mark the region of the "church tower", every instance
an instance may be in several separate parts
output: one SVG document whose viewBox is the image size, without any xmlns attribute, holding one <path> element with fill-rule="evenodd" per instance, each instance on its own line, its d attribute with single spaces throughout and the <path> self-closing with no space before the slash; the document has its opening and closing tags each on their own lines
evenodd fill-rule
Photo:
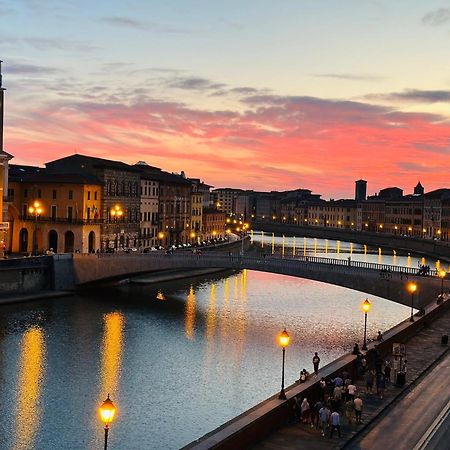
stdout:
<svg viewBox="0 0 450 450">
<path fill-rule="evenodd" d="M 424 188 L 419 181 L 417 185 L 415 186 L 414 191 L 414 195 L 415 195 L 419 196 L 424 195 Z"/>
</svg>

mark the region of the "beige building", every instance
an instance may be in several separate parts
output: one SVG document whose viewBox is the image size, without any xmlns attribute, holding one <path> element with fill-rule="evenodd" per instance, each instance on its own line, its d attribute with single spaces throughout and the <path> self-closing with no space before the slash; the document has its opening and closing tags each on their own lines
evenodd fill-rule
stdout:
<svg viewBox="0 0 450 450">
<path fill-rule="evenodd" d="M 352 229 L 356 229 L 357 223 L 357 205 L 355 200 L 340 200 L 334 201 L 332 200 L 327 202 L 324 201 L 308 205 L 308 214 L 307 221 L 308 225 L 326 227 Z"/>
<path fill-rule="evenodd" d="M 211 239 L 225 236 L 226 215 L 224 212 L 220 211 L 215 208 L 207 208 L 203 210 L 203 237 L 206 239 Z"/>
<path fill-rule="evenodd" d="M 159 182 L 152 177 L 150 173 L 143 171 L 141 175 L 140 202 L 140 229 L 139 250 L 144 250 L 159 246 L 158 235 L 159 191 Z M 146 162 L 140 161 L 136 166 L 147 166 Z"/>
</svg>

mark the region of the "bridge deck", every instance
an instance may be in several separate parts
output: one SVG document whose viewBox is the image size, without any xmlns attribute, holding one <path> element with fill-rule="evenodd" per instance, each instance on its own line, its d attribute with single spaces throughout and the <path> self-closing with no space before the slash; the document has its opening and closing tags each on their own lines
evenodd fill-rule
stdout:
<svg viewBox="0 0 450 450">
<path fill-rule="evenodd" d="M 407 282 L 414 281 L 418 284 L 418 289 L 413 299 L 415 308 L 419 308 L 435 300 L 441 289 L 441 281 L 432 270 L 428 276 L 418 275 L 418 269 L 391 265 L 309 256 L 286 257 L 272 256 L 263 257 L 247 254 L 243 255 L 209 252 L 202 254 L 179 252 L 169 255 L 158 252 L 144 254 L 95 254 L 87 255 L 73 254 L 73 266 L 75 285 L 82 285 L 102 280 L 123 278 L 147 272 L 178 269 L 201 269 L 206 268 L 247 269 L 300 277 L 338 285 L 392 300 L 410 306 L 412 298 L 406 289 Z"/>
</svg>

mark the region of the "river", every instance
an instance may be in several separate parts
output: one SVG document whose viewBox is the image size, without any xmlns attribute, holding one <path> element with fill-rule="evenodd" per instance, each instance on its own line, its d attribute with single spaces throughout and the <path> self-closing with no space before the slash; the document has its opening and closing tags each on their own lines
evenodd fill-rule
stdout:
<svg viewBox="0 0 450 450">
<path fill-rule="evenodd" d="M 244 270 L 150 285 L 130 285 L 103 288 L 63 298 L 1 307 L 0 326 L 0 448 L 19 450 L 102 449 L 103 429 L 97 414 L 97 408 L 109 393 L 118 408 L 117 420 L 111 425 L 108 448 L 112 450 L 176 449 L 199 437 L 278 391 L 281 380 L 281 351 L 276 342 L 276 335 L 286 327 L 292 341 L 286 352 L 286 384 L 292 384 L 303 367 L 311 370 L 313 352 L 318 350 L 322 366 L 350 350 L 355 341 L 362 341 L 364 321 L 359 306 L 367 294 L 310 280 Z M 378 330 L 386 330 L 409 316 L 409 308 L 370 295 L 373 306 L 368 318 L 368 336 L 374 338 Z"/>
</svg>

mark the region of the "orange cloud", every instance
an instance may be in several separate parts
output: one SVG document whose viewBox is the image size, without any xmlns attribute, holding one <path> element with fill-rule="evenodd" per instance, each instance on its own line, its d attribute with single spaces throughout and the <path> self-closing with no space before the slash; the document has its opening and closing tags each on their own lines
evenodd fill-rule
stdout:
<svg viewBox="0 0 450 450">
<path fill-rule="evenodd" d="M 447 169 L 450 161 L 450 123 L 445 117 L 424 113 L 407 113 L 383 106 L 360 102 L 330 100 L 311 97 L 260 95 L 246 90 L 234 109 L 221 111 L 200 109 L 177 102 L 155 100 L 144 96 L 126 101 L 108 98 L 86 101 L 54 100 L 25 113 L 16 111 L 7 131 L 7 149 L 16 156 L 16 163 L 39 164 L 75 152 L 121 160 L 130 163 L 142 160 L 170 171 L 184 171 L 215 186 L 231 186 L 264 190 L 299 188 L 308 188 L 327 197 L 353 196 L 353 181 L 360 178 L 369 180 L 369 192 L 388 186 L 397 185 L 409 192 L 419 179 L 428 190 L 449 185 Z"/>
</svg>

